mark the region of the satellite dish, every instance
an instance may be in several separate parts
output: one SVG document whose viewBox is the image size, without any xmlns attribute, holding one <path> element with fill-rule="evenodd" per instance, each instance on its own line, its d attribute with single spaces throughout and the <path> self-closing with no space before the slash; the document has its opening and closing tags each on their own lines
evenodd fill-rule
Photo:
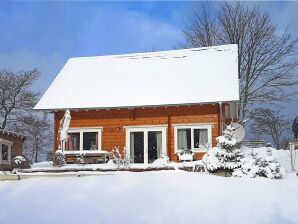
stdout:
<svg viewBox="0 0 298 224">
<path fill-rule="evenodd" d="M 240 124 L 238 123 L 234 123 L 233 126 L 235 128 L 235 132 L 234 136 L 238 141 L 239 142 L 240 142 L 244 139 L 245 135 L 245 131 L 244 127 Z"/>
</svg>

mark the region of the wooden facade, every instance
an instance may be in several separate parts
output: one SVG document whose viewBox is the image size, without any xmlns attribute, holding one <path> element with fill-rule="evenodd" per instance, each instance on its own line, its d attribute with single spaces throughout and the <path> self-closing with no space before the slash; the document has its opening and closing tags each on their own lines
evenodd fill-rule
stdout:
<svg viewBox="0 0 298 224">
<path fill-rule="evenodd" d="M 14 166 L 13 159 L 17 156 L 22 155 L 22 146 L 25 139 L 25 136 L 24 136 L 20 134 L 8 131 L 0 130 L 0 146 L 1 152 L 3 144 L 9 146 L 9 156 L 8 154 L 9 161 L 7 162 L 1 161 L 1 157 L 0 160 L 0 170 L 8 170 L 13 168 Z"/>
<path fill-rule="evenodd" d="M 177 156 L 174 149 L 174 125 L 183 124 L 198 124 L 202 125 L 207 124 L 212 126 L 212 146 L 216 146 L 216 137 L 220 135 L 220 105 L 215 103 L 216 104 L 211 104 L 193 105 L 152 107 L 128 109 L 128 108 L 93 110 L 71 110 L 71 118 L 70 128 L 84 128 L 101 127 L 102 131 L 101 142 L 101 150 L 111 151 L 115 146 L 126 147 L 126 131 L 125 127 L 142 126 L 161 126 L 166 127 L 167 154 L 171 161 L 177 161 Z M 64 114 L 64 111 L 56 111 L 54 114 L 54 151 L 57 149 L 59 144 L 57 135 L 59 127 L 59 123 Z M 195 153 L 195 159 L 201 159 L 204 153 L 203 152 Z"/>
</svg>

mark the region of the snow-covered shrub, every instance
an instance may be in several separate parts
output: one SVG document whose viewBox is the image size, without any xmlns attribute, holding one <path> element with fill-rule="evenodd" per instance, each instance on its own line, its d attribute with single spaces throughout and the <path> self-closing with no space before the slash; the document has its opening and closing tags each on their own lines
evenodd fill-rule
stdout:
<svg viewBox="0 0 298 224">
<path fill-rule="evenodd" d="M 15 171 L 16 171 L 22 168 L 30 168 L 30 164 L 31 165 L 29 161 L 27 161 L 25 157 L 21 155 L 17 155 L 19 156 L 14 157 L 13 163 L 14 161 L 14 166 L 13 166 Z"/>
<path fill-rule="evenodd" d="M 13 173 L 14 173 L 20 169 L 27 169 L 31 167 L 31 165 L 30 161 L 25 158 L 25 157 L 21 155 L 17 155 L 19 156 L 14 157 L 12 166 L 13 168 Z"/>
<path fill-rule="evenodd" d="M 268 145 L 265 156 L 261 156 L 254 152 L 253 151 L 246 155 L 237 147 L 238 143 L 237 139 L 233 137 L 236 130 L 233 128 L 233 124 L 229 124 L 226 128 L 222 136 L 217 137 L 218 144 L 216 148 L 206 151 L 208 152 L 203 156 L 203 162 L 206 168 L 210 172 L 229 172 L 229 174 L 237 177 L 241 177 L 245 176 L 253 178 L 257 176 L 261 176 L 269 178 L 281 178 L 284 174 L 284 170 L 276 160 L 272 156 L 272 150 Z"/>
<path fill-rule="evenodd" d="M 14 159 L 14 163 L 19 166 L 20 165 L 26 161 L 26 159 L 22 156 L 16 156 Z"/>
<path fill-rule="evenodd" d="M 237 140 L 234 136 L 235 132 L 235 127 L 234 129 L 233 124 L 231 124 L 227 126 L 223 133 L 223 136 L 220 136 L 216 138 L 217 142 L 217 147 L 207 151 L 207 152 L 203 157 L 203 163 L 204 163 L 207 170 L 211 172 L 223 171 L 226 172 L 231 172 L 235 169 L 240 167 L 241 166 L 241 162 L 239 161 L 243 158 L 243 154 L 241 151 L 237 146 L 239 142 Z"/>
<path fill-rule="evenodd" d="M 268 148 L 267 155 L 263 156 L 261 156 L 257 153 L 253 152 L 249 153 L 245 158 L 241 159 L 241 166 L 239 169 L 235 169 L 232 176 L 241 177 L 245 176 L 253 178 L 257 176 L 261 176 L 266 177 L 272 179 L 276 179 L 281 178 L 285 175 L 285 171 L 277 161 L 272 157 L 272 153 L 270 149 L 271 148 Z"/>
<path fill-rule="evenodd" d="M 131 162 L 131 160 L 129 156 L 128 149 L 125 147 L 123 147 L 123 158 L 122 156 L 119 149 L 121 148 L 118 145 L 117 147 L 115 146 L 112 151 L 111 154 L 112 160 L 113 162 L 118 168 L 123 167 L 128 167 Z"/>
<path fill-rule="evenodd" d="M 62 151 L 61 150 L 57 150 L 55 153 L 55 155 L 53 161 L 53 165 L 56 166 L 60 167 L 64 165 L 65 165 L 66 161 L 65 163 L 65 157 Z"/>
</svg>

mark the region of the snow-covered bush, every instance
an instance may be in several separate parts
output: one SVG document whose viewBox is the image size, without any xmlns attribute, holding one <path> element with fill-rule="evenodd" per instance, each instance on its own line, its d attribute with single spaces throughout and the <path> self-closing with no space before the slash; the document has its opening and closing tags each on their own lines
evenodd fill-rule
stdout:
<svg viewBox="0 0 298 224">
<path fill-rule="evenodd" d="M 285 169 L 281 167 L 281 165 L 272 157 L 272 153 L 268 147 L 267 155 L 263 156 L 261 156 L 257 153 L 253 152 L 249 153 L 245 158 L 241 159 L 241 166 L 239 169 L 235 169 L 232 176 L 241 177 L 245 176 L 253 178 L 257 176 L 261 176 L 266 177 L 271 179 L 275 179 L 282 178 L 285 174 Z"/>
<path fill-rule="evenodd" d="M 227 128 L 224 131 L 223 136 L 220 136 L 216 138 L 217 142 L 217 147 L 207 151 L 207 152 L 203 157 L 203 162 L 205 165 L 207 170 L 211 172 L 223 171 L 227 172 L 231 172 L 235 169 L 240 167 L 241 166 L 241 162 L 239 161 L 243 158 L 243 154 L 241 151 L 237 146 L 239 142 L 237 140 L 234 136 L 235 132 L 235 129 L 232 124 L 229 125 L 225 127 Z"/>
<path fill-rule="evenodd" d="M 53 165 L 56 166 L 60 167 L 64 165 L 65 165 L 66 161 L 65 163 L 65 157 L 62 151 L 61 150 L 57 150 L 55 153 L 55 155 L 53 161 Z"/>
<path fill-rule="evenodd" d="M 285 171 L 281 166 L 272 156 L 272 152 L 270 148 L 271 147 L 267 147 L 266 156 L 261 156 L 254 152 L 253 151 L 245 155 L 237 146 L 239 142 L 237 140 L 234 136 L 235 130 L 232 123 L 226 127 L 222 136 L 217 137 L 218 144 L 216 148 L 206 151 L 208 152 L 203 156 L 203 162 L 206 168 L 210 172 L 220 172 L 222 171 L 227 172 L 231 175 L 237 177 L 241 177 L 245 176 L 253 178 L 257 176 L 261 176 L 269 178 L 280 178 L 284 175 Z"/>
<path fill-rule="evenodd" d="M 19 166 L 20 165 L 26 161 L 26 159 L 22 156 L 16 156 L 14 159 L 14 163 Z"/>
<path fill-rule="evenodd" d="M 26 167 L 26 162 L 27 162 L 24 156 L 19 155 L 19 156 L 14 157 L 14 167 L 17 171 L 18 170 L 22 168 L 30 168 L 30 166 L 28 167 Z"/>
<path fill-rule="evenodd" d="M 118 167 L 116 168 L 124 167 L 128 167 L 131 162 L 131 160 L 129 156 L 128 149 L 125 147 L 123 147 L 123 158 L 122 156 L 119 149 L 121 148 L 118 145 L 117 147 L 115 146 L 112 151 L 111 154 L 112 159 L 113 163 Z"/>
<path fill-rule="evenodd" d="M 24 156 L 20 155 L 19 155 L 15 157 L 14 157 L 12 166 L 13 168 L 13 173 L 14 173 L 20 169 L 26 169 L 31 167 L 31 165 L 30 161 L 27 160 Z"/>
</svg>

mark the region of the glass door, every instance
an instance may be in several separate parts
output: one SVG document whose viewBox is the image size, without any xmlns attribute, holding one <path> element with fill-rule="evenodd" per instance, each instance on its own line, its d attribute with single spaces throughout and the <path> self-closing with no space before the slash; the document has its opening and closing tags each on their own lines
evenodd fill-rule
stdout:
<svg viewBox="0 0 298 224">
<path fill-rule="evenodd" d="M 130 132 L 130 156 L 132 160 L 132 163 L 144 163 L 144 132 Z"/>
<path fill-rule="evenodd" d="M 155 160 L 159 158 L 161 158 L 162 154 L 162 131 L 148 131 L 148 154 L 147 152 L 148 158 L 148 163 L 152 163 Z"/>
<path fill-rule="evenodd" d="M 129 148 L 130 157 L 132 163 L 151 163 L 157 159 L 162 157 L 162 155 L 166 150 L 166 146 L 165 141 L 166 137 L 165 135 L 166 133 L 165 128 L 154 127 L 156 128 L 131 128 L 127 130 L 126 141 Z"/>
</svg>

